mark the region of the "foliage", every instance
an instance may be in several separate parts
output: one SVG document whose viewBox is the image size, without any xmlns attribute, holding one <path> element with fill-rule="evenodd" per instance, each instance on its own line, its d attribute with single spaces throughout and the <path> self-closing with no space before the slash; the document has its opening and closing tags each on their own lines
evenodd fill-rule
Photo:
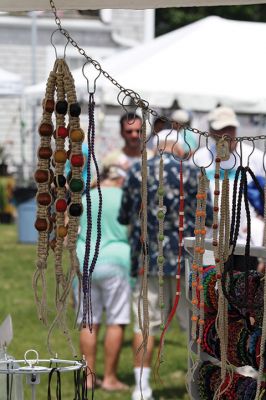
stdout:
<svg viewBox="0 0 266 400">
<path fill-rule="evenodd" d="M 236 20 L 259 22 L 266 22 L 266 4 L 258 4 L 256 5 L 246 5 L 224 6 L 202 7 L 191 7 L 169 8 L 156 9 L 156 28 L 155 26 L 156 37 L 171 31 L 208 16 L 214 15 L 229 19 Z"/>
<path fill-rule="evenodd" d="M 0 311 L 0 324 L 9 312 L 13 318 L 14 338 L 8 349 L 9 354 L 21 359 L 27 349 L 34 348 L 39 352 L 41 358 L 49 358 L 46 346 L 47 329 L 38 321 L 34 302 L 31 281 L 35 266 L 36 246 L 32 245 L 25 245 L 17 243 L 16 227 L 12 225 L 0 225 L 0 290 L 1 294 Z M 185 387 L 186 359 L 187 355 L 185 334 L 179 331 L 176 323 L 167 335 L 165 350 L 165 361 L 161 367 L 161 376 L 164 384 L 154 384 L 154 394 L 156 400 L 188 400 Z M 121 356 L 121 361 L 119 367 L 119 377 L 133 388 L 134 380 L 133 375 L 131 343 L 132 339 L 132 325 L 126 329 L 126 336 Z M 57 331 L 53 334 L 52 344 L 59 357 L 69 359 L 73 358 L 62 334 Z M 62 398 L 66 400 L 73 400 L 73 380 L 72 373 L 67 373 L 62 376 Z M 131 400 L 130 392 L 122 393 L 108 393 L 98 389 L 95 394 L 95 400 Z M 47 271 L 47 280 L 49 308 L 49 313 L 52 318 L 54 294 L 53 282 L 54 276 L 52 264 L 50 260 Z M 41 383 L 37 388 L 37 400 L 47 400 L 47 377 L 41 376 Z M 103 329 L 100 335 L 100 342 L 98 348 L 98 368 L 97 373 L 102 377 L 103 369 Z M 69 308 L 69 319 L 70 327 L 73 326 L 74 312 L 70 303 Z M 25 384 L 24 399 L 31 399 L 29 387 Z M 78 346 L 78 332 L 72 329 L 72 335 L 77 348 Z M 53 399 L 55 395 L 55 387 L 53 387 Z M 65 258 L 65 266 L 69 260 Z"/>
</svg>

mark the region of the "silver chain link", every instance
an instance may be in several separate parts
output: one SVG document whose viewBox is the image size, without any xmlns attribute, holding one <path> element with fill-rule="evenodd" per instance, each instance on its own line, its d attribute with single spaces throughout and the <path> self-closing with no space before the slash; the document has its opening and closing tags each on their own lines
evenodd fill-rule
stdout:
<svg viewBox="0 0 266 400">
<path fill-rule="evenodd" d="M 107 71 L 103 70 L 99 62 L 88 56 L 83 48 L 79 46 L 77 42 L 72 38 L 67 30 L 62 27 L 61 21 L 58 16 L 57 11 L 54 0 L 49 0 L 52 11 L 54 15 L 56 25 L 57 25 L 59 30 L 66 38 L 71 44 L 75 48 L 77 49 L 81 56 L 84 56 L 88 62 L 89 62 L 106 78 L 115 86 L 122 92 L 127 96 L 129 96 L 135 105 L 139 107 L 143 108 L 150 114 L 155 117 L 159 117 L 172 124 L 176 122 L 162 115 L 150 107 L 148 101 L 142 99 L 140 95 L 135 91 L 130 89 L 126 89 L 115 80 Z M 225 135 L 225 139 L 236 142 L 249 141 L 251 142 L 259 140 L 266 140 L 266 135 L 261 135 L 249 137 L 240 137 L 232 138 Z M 180 125 L 184 128 L 196 134 L 201 135 L 207 138 L 211 137 L 215 137 L 220 138 L 220 136 L 213 133 L 209 133 L 208 131 L 202 131 L 196 128 L 191 127 L 186 125 Z"/>
</svg>

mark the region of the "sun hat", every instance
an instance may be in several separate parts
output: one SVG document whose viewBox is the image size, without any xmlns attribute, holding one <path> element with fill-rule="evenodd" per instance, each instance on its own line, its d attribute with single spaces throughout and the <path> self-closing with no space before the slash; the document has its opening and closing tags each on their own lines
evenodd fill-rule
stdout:
<svg viewBox="0 0 266 400">
<path fill-rule="evenodd" d="M 222 106 L 218 107 L 209 113 L 208 117 L 208 121 L 210 125 L 210 127 L 214 130 L 219 130 L 230 126 L 234 127 L 238 127 L 239 125 L 235 112 L 231 108 Z"/>
</svg>

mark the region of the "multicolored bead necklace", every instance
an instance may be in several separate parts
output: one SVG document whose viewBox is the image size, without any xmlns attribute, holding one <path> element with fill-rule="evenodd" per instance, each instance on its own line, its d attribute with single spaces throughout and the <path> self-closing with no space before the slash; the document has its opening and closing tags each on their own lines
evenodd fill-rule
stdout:
<svg viewBox="0 0 266 400">
<path fill-rule="evenodd" d="M 46 303 L 46 293 L 45 272 L 49 250 L 49 245 L 55 252 L 56 296 L 56 308 L 57 314 L 50 328 L 48 335 L 48 349 L 50 333 L 58 322 L 69 342 L 71 342 L 65 320 L 66 300 L 71 288 L 71 283 L 76 273 L 81 278 L 76 251 L 76 242 L 79 225 L 79 218 L 82 212 L 81 196 L 84 185 L 81 176 L 81 169 L 84 162 L 81 147 L 84 136 L 79 123 L 80 107 L 77 101 L 73 78 L 64 59 L 57 59 L 48 79 L 45 97 L 43 104 L 43 115 L 39 130 L 41 138 L 41 143 L 38 153 L 39 161 L 35 175 L 38 191 L 36 195 L 38 206 L 35 226 L 39 233 L 37 269 L 33 278 L 33 284 L 36 302 L 40 318 L 43 322 L 47 324 Z M 65 163 L 70 153 L 71 172 L 70 183 L 71 201 L 68 207 L 66 197 L 66 179 L 64 175 Z M 68 239 L 67 246 L 69 251 L 71 264 L 68 272 L 64 273 L 62 263 L 63 241 L 68 233 Z M 55 148 L 53 159 L 55 170 L 55 178 L 51 166 L 50 157 L 52 156 L 51 139 L 53 132 L 52 115 L 55 110 L 56 122 L 56 128 L 54 133 L 55 141 Z M 42 296 L 40 301 L 37 292 L 37 285 L 40 277 Z M 65 140 L 69 135 L 69 150 L 68 155 L 65 149 Z M 54 239 L 49 243 L 50 235 L 54 224 Z M 68 226 L 65 225 L 65 212 L 68 208 Z M 67 128 L 65 120 L 66 113 L 68 116 L 69 122 Z M 54 207 L 55 214 L 51 215 L 51 208 Z M 55 91 L 57 95 L 56 105 L 54 99 Z M 50 187 L 53 179 L 54 188 Z M 52 190 L 54 195 L 54 201 L 51 195 Z"/>
</svg>

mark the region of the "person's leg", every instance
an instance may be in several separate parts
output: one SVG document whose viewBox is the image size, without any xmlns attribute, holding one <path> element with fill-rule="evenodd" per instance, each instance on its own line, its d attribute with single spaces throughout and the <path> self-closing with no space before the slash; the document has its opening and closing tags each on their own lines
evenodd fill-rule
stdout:
<svg viewBox="0 0 266 400">
<path fill-rule="evenodd" d="M 99 286 L 97 281 L 93 281 L 91 288 L 91 294 L 93 307 L 92 310 L 92 317 L 93 321 L 92 332 L 90 332 L 89 327 L 82 328 L 80 332 L 80 353 L 84 356 L 87 363 L 88 369 L 88 375 L 87 384 L 89 388 L 92 387 L 92 376 L 89 371 L 96 373 L 95 369 L 97 348 L 97 339 L 102 316 L 103 308 L 103 302 Z M 81 323 L 82 317 L 82 308 L 81 306 L 78 322 Z"/>
<path fill-rule="evenodd" d="M 147 350 L 143 361 L 143 350 L 139 350 L 143 342 L 143 337 L 138 325 L 138 300 L 140 292 L 141 282 L 141 278 L 138 278 L 133 294 L 133 311 L 135 323 L 134 324 L 133 352 L 134 362 L 135 384 L 136 384 L 135 389 L 132 395 L 133 400 L 141 400 L 140 379 L 141 377 L 141 386 L 143 398 L 145 400 L 152 399 L 152 392 L 149 381 L 150 377 L 152 358 L 155 340 L 154 339 L 155 334 L 159 329 L 161 323 L 159 306 L 158 285 L 158 278 L 154 276 L 149 277 L 148 290 L 148 301 L 150 325 L 150 336 L 148 337 Z M 141 374 L 141 370 L 142 360 L 143 362 L 143 366 L 142 377 Z"/>
<path fill-rule="evenodd" d="M 104 345 L 105 357 L 104 378 L 102 387 L 107 390 L 122 390 L 128 387 L 117 378 L 117 371 L 120 353 L 124 336 L 124 328 L 130 321 L 130 303 L 131 291 L 129 283 L 127 279 L 122 277 L 117 276 L 102 280 L 102 285 L 104 305 L 106 312 L 106 322 L 107 326 Z"/>
<path fill-rule="evenodd" d="M 89 374 L 90 370 L 94 372 L 95 373 L 96 354 L 97 352 L 97 340 L 99 329 L 100 324 L 94 324 L 92 328 L 92 334 L 90 331 L 88 327 L 84 328 L 81 329 L 80 334 L 80 350 L 82 355 L 84 356 L 87 363 L 88 369 L 88 377 L 87 384 L 89 388 L 92 387 L 92 375 Z"/>
<path fill-rule="evenodd" d="M 124 336 L 124 325 L 108 325 L 107 328 L 105 337 L 104 348 L 105 359 L 104 376 L 102 387 L 107 390 L 120 390 L 126 388 L 124 384 L 118 380 L 117 375 L 117 370 L 119 358 Z"/>
</svg>

